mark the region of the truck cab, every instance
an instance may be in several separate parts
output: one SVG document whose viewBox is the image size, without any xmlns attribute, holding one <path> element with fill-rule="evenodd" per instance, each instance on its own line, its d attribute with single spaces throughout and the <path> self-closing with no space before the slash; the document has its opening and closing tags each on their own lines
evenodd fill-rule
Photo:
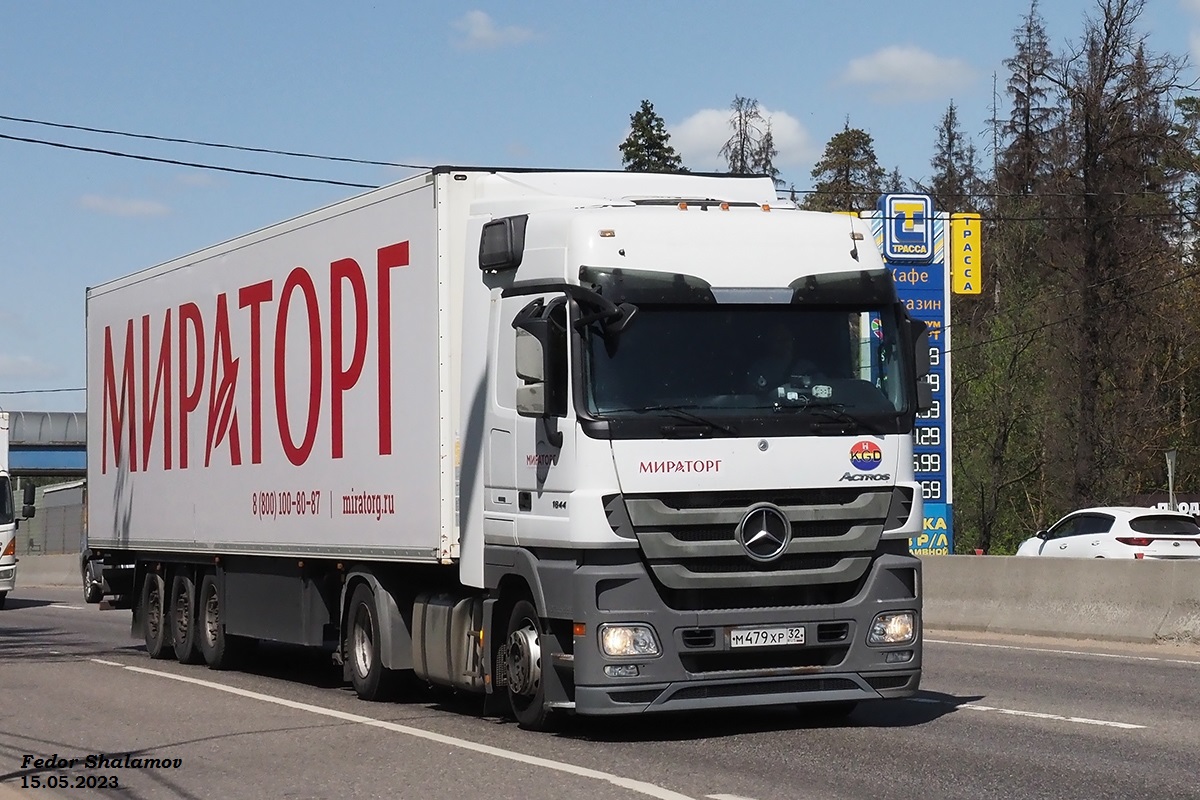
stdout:
<svg viewBox="0 0 1200 800">
<path fill-rule="evenodd" d="M 5 412 L 0 412 L 0 609 L 4 606 L 8 593 L 16 588 L 17 559 L 16 554 L 16 536 L 20 520 L 34 516 L 34 488 L 32 484 L 26 484 L 23 507 L 19 515 L 16 509 L 13 490 L 13 482 L 9 470 L 9 415 Z"/>
<path fill-rule="evenodd" d="M 570 629 L 530 618 L 513 625 L 497 658 L 506 660 L 515 706 L 610 714 L 797 702 L 848 709 L 861 699 L 912 695 L 920 678 L 920 561 L 909 554 L 908 539 L 921 531 L 921 494 L 911 470 L 913 416 L 927 400 L 917 381 L 927 370 L 922 323 L 909 319 L 864 224 L 852 217 L 773 207 L 769 203 L 657 198 L 589 209 L 544 210 L 492 220 L 481 231 L 480 268 L 499 278 L 491 307 L 484 526 L 486 585 L 499 585 L 517 571 L 533 589 L 540 616 L 573 621 Z M 548 648 L 556 652 L 555 670 L 536 666 Z"/>
</svg>

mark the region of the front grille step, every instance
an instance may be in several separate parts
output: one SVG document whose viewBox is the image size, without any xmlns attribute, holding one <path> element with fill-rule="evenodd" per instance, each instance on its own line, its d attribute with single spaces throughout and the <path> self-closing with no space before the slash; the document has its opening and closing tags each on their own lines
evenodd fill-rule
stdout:
<svg viewBox="0 0 1200 800">
<path fill-rule="evenodd" d="M 681 635 L 682 641 L 685 647 L 693 649 L 714 648 L 716 644 L 716 633 L 715 629 L 709 628 L 704 629 L 684 630 Z"/>
</svg>

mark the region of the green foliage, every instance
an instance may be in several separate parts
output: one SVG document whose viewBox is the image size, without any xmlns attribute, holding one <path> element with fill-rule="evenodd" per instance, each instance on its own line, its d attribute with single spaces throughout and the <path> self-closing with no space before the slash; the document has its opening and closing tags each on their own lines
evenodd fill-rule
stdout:
<svg viewBox="0 0 1200 800">
<path fill-rule="evenodd" d="M 670 137 L 663 119 L 654 110 L 652 103 L 648 100 L 642 100 L 640 110 L 630 116 L 630 134 L 620 146 L 623 167 L 626 171 L 647 172 L 686 172 L 681 158 L 670 144 Z"/>
<path fill-rule="evenodd" d="M 847 119 L 843 130 L 831 138 L 822 157 L 813 168 L 814 190 L 802 203 L 803 208 L 820 211 L 858 211 L 872 209 L 885 184 L 885 170 L 879 165 L 872 137 L 861 129 L 851 128 Z"/>
<path fill-rule="evenodd" d="M 985 209 L 983 295 L 956 298 L 952 307 L 955 503 L 957 549 L 1011 552 L 1019 541 L 1072 509 L 1092 505 L 1132 503 L 1137 496 L 1166 489 L 1164 450 L 1178 448 L 1177 492 L 1200 490 L 1200 456 L 1193 399 L 1200 393 L 1200 348 L 1192 331 L 1200 324 L 1200 276 L 1194 246 L 1200 103 L 1180 95 L 1182 60 L 1148 53 L 1135 26 L 1145 4 L 1139 0 L 1099 0 L 1077 43 L 1063 54 L 1052 54 L 1035 1 L 1013 37 L 1016 53 L 1007 61 L 1009 118 L 995 121 L 995 172 L 979 191 L 995 200 Z M 930 191 L 947 195 L 938 204 L 947 208 L 959 185 L 969 185 L 969 152 L 959 141 L 953 104 L 940 126 Z"/>
</svg>

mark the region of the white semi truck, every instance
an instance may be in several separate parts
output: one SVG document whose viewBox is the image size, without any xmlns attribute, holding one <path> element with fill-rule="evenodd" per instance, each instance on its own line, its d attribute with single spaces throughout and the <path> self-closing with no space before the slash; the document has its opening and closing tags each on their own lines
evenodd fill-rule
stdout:
<svg viewBox="0 0 1200 800">
<path fill-rule="evenodd" d="M 865 223 L 851 216 L 808 212 L 778 203 L 769 178 L 443 167 L 88 290 L 88 544 L 110 594 L 134 597 L 133 628 L 152 656 L 227 668 L 251 639 L 327 648 L 363 699 L 385 698 L 405 678 L 495 697 L 527 728 L 549 728 L 563 712 L 597 715 L 788 704 L 844 713 L 860 700 L 911 696 L 921 673 L 921 565 L 907 547 L 922 525 L 921 493 L 911 474 L 913 416 L 928 398 L 923 324 L 908 319 Z"/>
</svg>

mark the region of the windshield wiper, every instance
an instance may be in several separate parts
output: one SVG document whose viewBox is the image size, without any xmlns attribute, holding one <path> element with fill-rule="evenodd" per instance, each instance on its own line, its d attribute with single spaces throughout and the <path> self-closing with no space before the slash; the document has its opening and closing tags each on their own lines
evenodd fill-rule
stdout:
<svg viewBox="0 0 1200 800">
<path fill-rule="evenodd" d="M 736 428 L 690 411 L 689 409 L 702 409 L 707 407 L 696 405 L 658 405 L 635 408 L 616 409 L 604 413 L 633 413 L 641 415 L 654 412 L 662 412 L 683 420 L 702 426 L 710 430 L 719 430 L 730 436 L 737 436 Z"/>
<path fill-rule="evenodd" d="M 878 425 L 868 421 L 863 417 L 847 412 L 844 404 L 833 402 L 816 402 L 809 400 L 792 404 L 784 403 L 776 403 L 773 408 L 777 412 L 806 412 L 823 417 L 831 421 L 844 423 L 863 428 L 870 432 L 883 436 L 886 432 Z"/>
</svg>

